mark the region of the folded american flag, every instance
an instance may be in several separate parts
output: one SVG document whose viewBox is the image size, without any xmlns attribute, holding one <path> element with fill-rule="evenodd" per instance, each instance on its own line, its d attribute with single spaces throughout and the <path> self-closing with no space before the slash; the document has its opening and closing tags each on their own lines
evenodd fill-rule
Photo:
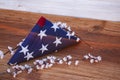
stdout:
<svg viewBox="0 0 120 80">
<path fill-rule="evenodd" d="M 62 25 L 55 23 L 54 24 L 43 17 L 41 17 L 31 31 L 28 35 L 23 42 L 16 51 L 15 53 L 9 61 L 8 64 L 16 64 L 36 58 L 46 54 L 51 53 L 66 47 L 69 46 L 76 44 L 80 42 L 80 39 L 70 30 L 70 26 L 69 28 L 63 27 L 59 27 Z"/>
</svg>

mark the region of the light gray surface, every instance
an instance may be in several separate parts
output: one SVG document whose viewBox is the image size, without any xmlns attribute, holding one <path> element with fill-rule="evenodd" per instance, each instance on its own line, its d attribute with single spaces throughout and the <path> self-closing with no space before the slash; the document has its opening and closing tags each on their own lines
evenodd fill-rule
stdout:
<svg viewBox="0 0 120 80">
<path fill-rule="evenodd" d="M 7 9 L 18 10 L 34 12 L 41 13 L 53 14 L 69 16 L 79 17 L 90 18 L 100 19 L 105 20 L 120 21 L 120 0 L 0 0 L 0 8 L 3 9 Z"/>
</svg>

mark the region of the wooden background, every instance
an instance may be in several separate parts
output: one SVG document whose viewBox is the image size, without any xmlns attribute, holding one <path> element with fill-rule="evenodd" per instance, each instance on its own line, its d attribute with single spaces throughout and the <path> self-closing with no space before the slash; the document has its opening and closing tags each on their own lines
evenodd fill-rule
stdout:
<svg viewBox="0 0 120 80">
<path fill-rule="evenodd" d="M 15 47 L 17 43 L 21 41 L 29 32 L 31 29 L 35 24 L 41 15 L 53 22 L 60 21 L 65 22 L 72 27 L 72 31 L 73 29 L 77 34 L 77 35 L 83 39 L 88 43 L 95 48 L 94 55 L 101 55 L 103 59 L 103 61 L 97 64 L 91 64 L 87 61 L 81 61 L 79 65 L 75 67 L 73 63 L 70 67 L 65 64 L 61 65 L 56 65 L 52 68 L 38 71 L 34 71 L 34 72 L 28 75 L 27 73 L 23 73 L 19 75 L 14 79 L 11 75 L 7 74 L 0 75 L 0 80 L 48 80 L 46 79 L 53 80 L 120 80 L 120 22 L 116 22 L 99 20 L 83 18 L 70 17 L 62 16 L 50 15 L 46 14 L 34 13 L 17 11 L 9 10 L 2 10 L 1 8 L 0 13 L 0 50 L 7 51 L 7 46 L 10 46 Z M 60 57 L 61 57 L 65 56 L 69 54 L 73 56 L 74 59 L 78 58 L 82 58 L 82 56 L 88 52 L 89 48 L 84 43 L 80 43 L 80 44 L 62 50 L 57 53 L 53 53 L 49 55 L 54 55 Z M 6 70 L 8 66 L 6 63 L 10 59 L 10 55 L 9 54 L 2 60 L 0 60 L 0 72 L 2 72 Z M 33 61 L 27 62 L 31 65 L 34 60 L 31 60 Z"/>
<path fill-rule="evenodd" d="M 41 13 L 54 14 L 59 15 L 72 16 L 77 17 L 92 18 L 105 20 L 120 21 L 120 0 L 34 0 L 36 1 L 32 0 L 0 0 L 0 8 L 3 9 L 19 10 L 24 11 L 34 12 Z"/>
</svg>

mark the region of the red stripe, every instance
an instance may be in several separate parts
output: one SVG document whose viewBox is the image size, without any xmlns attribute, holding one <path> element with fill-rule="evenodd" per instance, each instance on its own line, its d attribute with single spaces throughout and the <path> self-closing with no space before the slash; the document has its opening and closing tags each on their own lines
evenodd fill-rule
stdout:
<svg viewBox="0 0 120 80">
<path fill-rule="evenodd" d="M 42 16 L 41 16 L 37 23 L 40 27 L 43 27 L 45 25 L 46 19 Z"/>
</svg>

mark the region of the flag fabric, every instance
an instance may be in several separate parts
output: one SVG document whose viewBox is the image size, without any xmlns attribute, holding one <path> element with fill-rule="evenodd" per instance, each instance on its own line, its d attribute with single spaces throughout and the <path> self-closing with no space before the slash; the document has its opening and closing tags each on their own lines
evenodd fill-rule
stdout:
<svg viewBox="0 0 120 80">
<path fill-rule="evenodd" d="M 14 55 L 11 58 L 8 63 L 9 64 L 17 64 L 23 62 L 28 61 L 35 58 L 39 57 L 46 54 L 54 52 L 58 50 L 60 50 L 66 47 L 76 44 L 80 42 L 80 39 L 70 30 L 68 30 L 64 28 L 60 27 L 55 22 L 54 24 L 48 20 L 43 17 L 41 17 L 31 31 L 28 35 L 23 42 L 16 51 Z"/>
</svg>

